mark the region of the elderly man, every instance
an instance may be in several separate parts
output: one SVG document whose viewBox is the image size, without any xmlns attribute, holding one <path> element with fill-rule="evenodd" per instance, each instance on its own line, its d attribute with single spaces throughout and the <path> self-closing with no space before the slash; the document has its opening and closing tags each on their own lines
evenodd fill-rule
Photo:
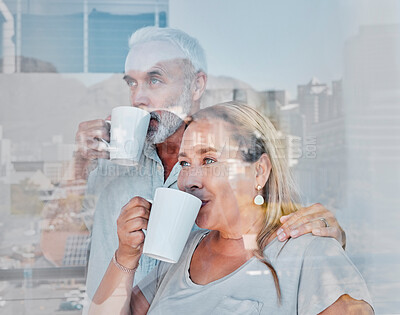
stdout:
<svg viewBox="0 0 400 315">
<path fill-rule="evenodd" d="M 156 188 L 161 187 L 177 188 L 177 176 L 181 168 L 176 162 L 184 129 L 183 118 L 197 111 L 200 107 L 200 99 L 206 87 L 207 77 L 207 70 L 204 52 L 197 40 L 178 30 L 167 28 L 142 28 L 134 33 L 129 41 L 130 49 L 125 62 L 125 80 L 130 89 L 130 100 L 132 105 L 151 112 L 151 118 L 147 138 L 140 165 L 133 167 L 116 166 L 107 160 L 108 153 L 104 151 L 99 138 L 109 140 L 109 128 L 104 120 L 97 120 L 81 123 L 76 137 L 78 146 L 76 157 L 78 171 L 83 174 L 85 168 L 98 158 L 97 167 L 89 174 L 85 204 L 86 210 L 95 209 L 92 233 L 92 240 L 87 279 L 87 291 L 90 298 L 94 295 L 118 245 L 116 222 L 122 207 L 136 196 L 152 199 Z M 321 235 L 334 237 L 343 243 L 343 233 L 334 216 L 320 204 L 300 210 L 296 215 L 282 219 L 283 225 L 278 234 L 281 241 L 313 231 Z M 135 282 L 140 281 L 158 262 L 142 255 L 140 266 L 135 275 Z"/>
<path fill-rule="evenodd" d="M 151 112 L 151 118 L 145 145 L 140 163 L 137 167 L 125 167 L 112 164 L 107 159 L 99 159 L 97 167 L 91 172 L 88 181 L 88 195 L 86 199 L 86 206 L 95 200 L 96 209 L 94 219 L 87 282 L 87 289 L 89 297 L 93 296 L 118 245 L 116 226 L 116 220 L 123 205 L 135 196 L 152 198 L 157 187 L 169 187 L 176 188 L 176 181 L 179 168 L 176 162 L 184 127 L 182 118 L 197 111 L 200 105 L 200 98 L 206 86 L 206 64 L 203 50 L 196 40 L 179 31 L 170 29 L 144 28 L 134 34 L 130 40 L 130 50 L 126 59 L 124 79 L 130 89 L 130 100 L 132 105 Z M 101 138 L 109 140 L 109 131 L 104 119 L 81 123 L 76 137 L 80 146 L 79 159 L 106 158 L 107 154 L 96 139 Z M 155 265 L 157 261 L 143 257 L 138 278 L 145 276 Z"/>
</svg>

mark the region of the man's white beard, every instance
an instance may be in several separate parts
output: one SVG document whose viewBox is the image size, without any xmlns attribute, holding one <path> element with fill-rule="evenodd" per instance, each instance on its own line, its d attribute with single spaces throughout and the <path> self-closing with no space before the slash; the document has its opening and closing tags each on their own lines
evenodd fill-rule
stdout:
<svg viewBox="0 0 400 315">
<path fill-rule="evenodd" d="M 190 111 L 192 104 L 191 94 L 189 88 L 190 87 L 185 87 L 184 90 L 176 102 L 172 102 L 168 105 L 160 113 L 156 112 L 151 112 L 151 118 L 156 120 L 158 122 L 158 126 L 156 128 L 152 128 L 150 124 L 147 135 L 147 141 L 154 144 L 158 144 L 163 142 L 169 137 L 176 132 L 183 122 L 183 117 L 177 116 L 181 114 L 187 115 Z M 177 108 L 181 110 L 181 113 L 175 113 L 167 110 L 171 108 Z"/>
<path fill-rule="evenodd" d="M 147 135 L 147 140 L 151 143 L 156 144 L 164 142 L 168 137 L 175 133 L 180 126 L 183 121 L 180 117 L 166 110 L 160 113 L 156 112 L 151 112 L 151 118 L 156 120 L 158 123 L 157 127 L 150 126 Z"/>
</svg>

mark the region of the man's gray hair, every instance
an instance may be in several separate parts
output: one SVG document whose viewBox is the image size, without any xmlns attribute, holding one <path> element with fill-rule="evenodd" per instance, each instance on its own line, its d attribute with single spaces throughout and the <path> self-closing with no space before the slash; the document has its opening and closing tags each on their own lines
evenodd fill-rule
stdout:
<svg viewBox="0 0 400 315">
<path fill-rule="evenodd" d="M 184 32 L 180 30 L 171 28 L 163 28 L 157 27 L 151 26 L 153 27 L 145 27 L 138 30 L 132 34 L 129 40 L 129 48 L 132 49 L 132 47 L 138 44 L 154 41 L 166 41 L 171 43 L 181 50 L 187 58 L 192 64 L 196 72 L 202 71 L 207 74 L 207 64 L 204 50 L 199 43 L 198 40 L 190 36 Z"/>
</svg>

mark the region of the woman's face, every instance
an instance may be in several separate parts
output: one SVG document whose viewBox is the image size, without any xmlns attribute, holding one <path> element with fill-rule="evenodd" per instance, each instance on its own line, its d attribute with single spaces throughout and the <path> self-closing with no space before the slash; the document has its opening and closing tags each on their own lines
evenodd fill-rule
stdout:
<svg viewBox="0 0 400 315">
<path fill-rule="evenodd" d="M 198 227 L 214 230 L 222 230 L 233 233 L 240 233 L 242 229 L 243 219 L 246 214 L 245 210 L 251 207 L 255 192 L 255 172 L 254 165 L 243 161 L 240 156 L 237 142 L 232 137 L 229 126 L 226 122 L 216 119 L 207 120 L 203 119 L 190 124 L 184 134 L 179 155 L 179 162 L 182 168 L 178 178 L 178 185 L 179 189 L 196 196 L 203 202 L 196 220 Z"/>
</svg>

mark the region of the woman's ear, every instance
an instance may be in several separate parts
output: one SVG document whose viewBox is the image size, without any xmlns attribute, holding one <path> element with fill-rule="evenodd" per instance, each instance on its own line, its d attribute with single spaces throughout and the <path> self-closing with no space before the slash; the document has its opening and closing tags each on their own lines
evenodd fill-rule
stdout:
<svg viewBox="0 0 400 315">
<path fill-rule="evenodd" d="M 256 174 L 256 184 L 255 186 L 259 185 L 263 187 L 265 186 L 268 180 L 272 167 L 270 160 L 267 154 L 263 153 L 255 165 L 256 169 L 255 168 Z"/>
<path fill-rule="evenodd" d="M 206 87 L 207 80 L 207 76 L 204 72 L 200 71 L 197 74 L 196 72 L 196 77 L 194 81 L 193 100 L 194 101 L 198 101 L 201 97 Z"/>
</svg>

